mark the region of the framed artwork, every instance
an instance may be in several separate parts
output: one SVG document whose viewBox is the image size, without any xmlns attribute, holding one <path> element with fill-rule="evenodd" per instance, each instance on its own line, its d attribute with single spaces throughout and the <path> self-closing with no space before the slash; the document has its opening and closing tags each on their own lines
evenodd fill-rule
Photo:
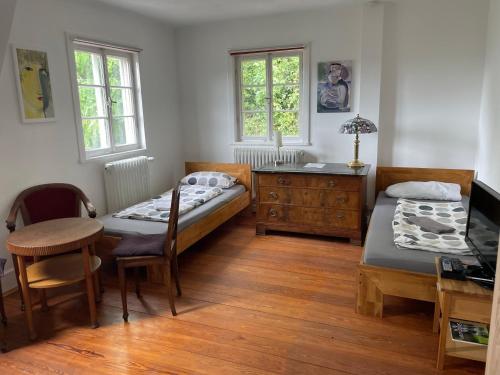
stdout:
<svg viewBox="0 0 500 375">
<path fill-rule="evenodd" d="M 20 108 L 21 118 L 24 123 L 38 123 L 55 121 L 55 116 L 51 80 L 47 54 L 46 52 L 20 48 L 13 46 L 13 54 Z"/>
<path fill-rule="evenodd" d="M 326 113 L 351 112 L 351 96 L 352 74 L 352 68 L 353 64 L 352 60 L 337 60 L 339 61 L 324 62 L 318 63 L 318 76 L 317 99 L 317 113 Z"/>
</svg>

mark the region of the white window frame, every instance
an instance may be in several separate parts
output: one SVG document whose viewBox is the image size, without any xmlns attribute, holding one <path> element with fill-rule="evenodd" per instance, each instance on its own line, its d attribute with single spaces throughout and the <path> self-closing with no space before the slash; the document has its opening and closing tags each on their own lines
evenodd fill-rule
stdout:
<svg viewBox="0 0 500 375">
<path fill-rule="evenodd" d="M 263 48 L 252 50 L 244 50 L 241 54 L 236 51 L 229 51 L 231 60 L 232 71 L 230 83 L 231 85 L 230 91 L 233 98 L 233 115 L 235 126 L 235 144 L 241 144 L 269 145 L 273 144 L 274 138 L 272 126 L 272 116 L 273 112 L 272 93 L 273 84 L 272 79 L 272 58 L 278 56 L 299 56 L 300 60 L 300 79 L 299 83 L 300 87 L 299 120 L 299 136 L 295 137 L 283 137 L 283 145 L 310 145 L 309 122 L 310 124 L 310 64 L 309 49 L 306 44 L 299 49 L 295 46 L 289 47 L 283 47 Z M 266 59 L 266 88 L 268 119 L 269 117 L 267 136 L 243 136 L 243 123 L 242 119 L 243 113 L 242 105 L 241 74 L 241 62 L 245 60 L 258 59 Z"/>
<path fill-rule="evenodd" d="M 139 62 L 139 55 L 140 49 L 130 47 L 126 47 L 106 42 L 102 42 L 67 34 L 67 45 L 69 66 L 73 97 L 80 161 L 83 162 L 98 158 L 145 151 L 146 147 L 142 106 L 142 98 L 140 81 Z M 95 53 L 101 55 L 103 66 L 104 86 L 99 86 L 104 88 L 108 98 L 110 98 L 110 91 L 111 87 L 108 76 L 106 59 L 108 55 L 123 57 L 129 59 L 131 71 L 131 84 L 134 104 L 133 107 L 134 112 L 133 116 L 135 120 L 136 143 L 124 145 L 115 145 L 112 130 L 112 110 L 110 105 L 106 110 L 108 123 L 109 147 L 96 150 L 86 150 L 84 141 L 82 119 L 77 78 L 76 73 L 75 50 L 81 50 Z M 95 85 L 89 85 L 90 88 Z"/>
</svg>

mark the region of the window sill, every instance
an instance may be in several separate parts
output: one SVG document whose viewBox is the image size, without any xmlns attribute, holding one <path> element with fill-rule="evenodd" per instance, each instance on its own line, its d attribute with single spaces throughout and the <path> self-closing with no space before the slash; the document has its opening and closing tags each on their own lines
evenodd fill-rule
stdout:
<svg viewBox="0 0 500 375">
<path fill-rule="evenodd" d="M 239 146 L 260 147 L 267 147 L 271 148 L 276 146 L 273 142 L 261 142 L 255 141 L 257 142 L 247 141 L 238 141 L 232 143 L 231 146 Z M 297 142 L 287 142 L 282 144 L 282 147 L 299 146 L 311 146 L 313 145 L 309 142 L 295 141 Z"/>
<path fill-rule="evenodd" d="M 84 159 L 80 159 L 80 163 L 84 164 L 85 163 L 103 161 L 113 161 L 118 160 L 124 157 L 129 157 L 140 156 L 144 155 L 147 150 L 146 148 L 142 148 L 138 149 L 130 150 L 109 154 L 99 155 L 98 156 L 88 157 Z"/>
</svg>

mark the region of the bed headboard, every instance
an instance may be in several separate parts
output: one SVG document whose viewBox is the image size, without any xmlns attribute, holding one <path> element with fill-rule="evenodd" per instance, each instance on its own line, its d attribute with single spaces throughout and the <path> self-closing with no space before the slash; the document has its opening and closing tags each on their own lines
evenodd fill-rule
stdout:
<svg viewBox="0 0 500 375">
<path fill-rule="evenodd" d="M 390 185 L 401 182 L 414 181 L 437 181 L 455 183 L 459 184 L 461 187 L 461 194 L 466 195 L 470 195 L 471 183 L 474 177 L 474 170 L 446 169 L 415 168 L 401 167 L 377 167 L 376 176 L 376 194 L 386 189 Z"/>
<path fill-rule="evenodd" d="M 203 162 L 185 162 L 185 170 L 186 174 L 201 171 L 208 171 L 225 172 L 238 179 L 238 182 L 245 186 L 247 190 L 251 192 L 252 186 L 252 178 L 251 165 L 249 164 L 220 163 Z"/>
</svg>

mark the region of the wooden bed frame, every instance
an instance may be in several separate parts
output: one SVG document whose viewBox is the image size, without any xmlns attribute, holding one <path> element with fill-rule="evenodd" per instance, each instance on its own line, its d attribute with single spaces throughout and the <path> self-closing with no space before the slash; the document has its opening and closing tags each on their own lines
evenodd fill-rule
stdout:
<svg viewBox="0 0 500 375">
<path fill-rule="evenodd" d="M 238 179 L 238 183 L 244 185 L 246 189 L 245 193 L 232 200 L 205 217 L 189 226 L 178 233 L 177 242 L 177 248 L 179 254 L 222 224 L 246 208 L 250 206 L 252 193 L 252 185 L 251 164 L 245 164 L 219 163 L 201 162 L 185 162 L 185 171 L 186 175 L 198 171 L 210 171 L 225 172 Z M 120 237 L 105 235 L 96 245 L 97 251 L 100 256 L 106 258 L 111 257 L 111 252 L 121 239 Z M 159 268 L 155 267 L 148 267 L 148 280 L 152 282 L 160 283 L 164 282 L 163 274 Z"/>
<path fill-rule="evenodd" d="M 431 302 L 435 302 L 437 277 L 432 275 L 364 264 L 362 256 L 358 269 L 358 283 L 356 309 L 357 313 L 379 317 L 383 317 L 384 295 L 395 296 Z M 461 184 L 461 194 L 470 196 L 471 183 L 474 177 L 474 170 L 412 168 L 390 167 L 378 167 L 376 173 L 376 195 L 392 184 L 409 181 L 440 181 Z"/>
</svg>

